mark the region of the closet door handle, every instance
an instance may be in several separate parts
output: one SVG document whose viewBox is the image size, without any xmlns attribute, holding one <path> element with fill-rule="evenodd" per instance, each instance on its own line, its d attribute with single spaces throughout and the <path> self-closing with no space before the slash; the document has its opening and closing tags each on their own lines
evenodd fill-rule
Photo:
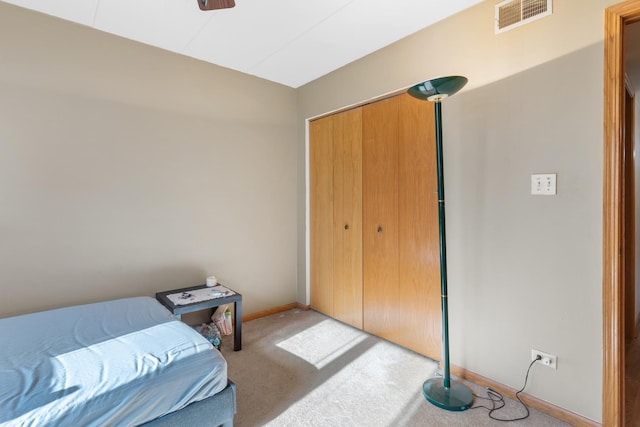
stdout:
<svg viewBox="0 0 640 427">
<path fill-rule="evenodd" d="M 382 231 L 382 227 L 380 226 L 378 226 L 377 231 L 379 233 L 383 232 Z"/>
<path fill-rule="evenodd" d="M 344 227 L 345 230 L 348 230 L 349 229 L 349 225 L 347 224 L 345 224 Z"/>
</svg>

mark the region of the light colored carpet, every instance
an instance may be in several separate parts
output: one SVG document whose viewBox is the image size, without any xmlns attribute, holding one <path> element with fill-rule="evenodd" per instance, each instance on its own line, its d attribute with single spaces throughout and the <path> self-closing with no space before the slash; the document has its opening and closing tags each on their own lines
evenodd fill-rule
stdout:
<svg viewBox="0 0 640 427">
<path fill-rule="evenodd" d="M 237 413 L 234 426 L 241 427 L 266 426 L 382 426 L 525 426 L 548 427 L 569 425 L 545 414 L 532 410 L 529 419 L 510 423 L 491 420 L 484 408 L 450 413 L 427 402 L 422 395 L 422 382 L 434 374 L 438 364 L 432 360 L 346 325 L 313 311 L 303 311 L 295 309 L 243 323 L 243 351 L 233 352 L 231 338 L 223 340 L 223 353 L 228 362 L 229 376 L 237 385 Z M 525 410 L 513 400 L 507 399 L 506 409 L 497 414 L 501 417 L 511 418 L 523 415 Z M 475 394 L 486 396 L 483 389 L 470 384 Z M 483 402 L 476 399 L 474 406 Z"/>
</svg>

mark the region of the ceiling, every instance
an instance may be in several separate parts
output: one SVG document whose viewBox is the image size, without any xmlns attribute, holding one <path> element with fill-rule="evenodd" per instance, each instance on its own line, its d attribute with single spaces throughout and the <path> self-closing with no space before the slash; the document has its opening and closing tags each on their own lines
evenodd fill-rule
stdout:
<svg viewBox="0 0 640 427">
<path fill-rule="evenodd" d="M 2 1 L 41 12 L 107 32 L 296 88 L 477 3 L 484 0 L 236 0 L 236 8 L 202 12 L 195 0 L 4 0 Z"/>
</svg>

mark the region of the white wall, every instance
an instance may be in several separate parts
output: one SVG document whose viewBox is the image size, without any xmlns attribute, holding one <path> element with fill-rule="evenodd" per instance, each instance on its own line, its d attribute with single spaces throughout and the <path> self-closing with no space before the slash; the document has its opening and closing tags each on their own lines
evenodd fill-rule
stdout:
<svg viewBox="0 0 640 427">
<path fill-rule="evenodd" d="M 618 1 L 563 0 L 554 2 L 554 15 L 499 35 L 493 34 L 493 1 L 486 1 L 311 83 L 299 89 L 298 157 L 300 184 L 305 172 L 305 137 L 302 119 L 365 101 L 433 77 L 455 74 L 467 76 L 470 82 L 462 92 L 443 103 L 451 334 L 452 363 L 518 389 L 522 386 L 532 347 L 559 356 L 558 371 L 535 366 L 526 392 L 594 420 L 601 421 L 602 323 L 602 202 L 603 10 Z M 307 298 L 304 227 L 306 187 L 299 185 L 298 298 Z M 558 173 L 558 195 L 553 197 L 530 196 L 530 175 L 536 173 Z"/>
<path fill-rule="evenodd" d="M 245 314 L 293 302 L 296 297 L 296 144 L 295 135 L 296 97 L 293 89 L 133 42 L 0 2 L 0 293 L 0 317 L 67 305 L 135 295 L 152 295 L 157 291 L 203 283 L 210 273 L 243 294 Z"/>
</svg>

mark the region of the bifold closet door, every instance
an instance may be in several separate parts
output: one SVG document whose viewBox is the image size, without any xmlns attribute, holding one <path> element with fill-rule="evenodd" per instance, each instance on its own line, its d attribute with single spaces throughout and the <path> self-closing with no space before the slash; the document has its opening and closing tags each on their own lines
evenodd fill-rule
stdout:
<svg viewBox="0 0 640 427">
<path fill-rule="evenodd" d="M 334 192 L 333 175 L 333 118 L 331 116 L 312 121 L 309 125 L 309 155 L 310 237 L 310 297 L 311 307 L 318 311 L 333 317 L 333 304 L 334 294 L 333 290 L 334 270 L 333 235 L 334 227 L 333 206 Z"/>
<path fill-rule="evenodd" d="M 362 125 L 361 107 L 318 119 L 310 123 L 310 208 L 311 306 L 317 310 L 358 328 L 362 328 Z"/>
<path fill-rule="evenodd" d="M 334 283 L 334 318 L 361 329 L 363 316 L 362 311 L 362 158 L 362 108 L 357 108 L 333 115 L 334 167 L 333 175 L 334 181 Z"/>
<path fill-rule="evenodd" d="M 400 101 L 398 96 L 363 106 L 363 252 L 363 306 L 364 328 L 367 332 L 395 342 L 395 337 L 399 336 L 403 323 L 402 288 L 399 282 L 398 211 L 398 146 Z"/>
<path fill-rule="evenodd" d="M 415 330 L 405 328 L 401 330 L 398 343 L 437 360 L 441 359 L 441 308 L 438 211 L 434 104 L 416 99 L 408 95 L 404 95 L 400 106 L 399 169 L 399 215 L 400 219 L 399 242 L 400 281 L 402 289 L 404 312 L 403 321 L 415 326 Z"/>
<path fill-rule="evenodd" d="M 413 98 L 408 95 L 401 95 L 363 107 L 363 245 L 364 259 L 363 288 L 364 326 L 365 330 L 420 353 L 439 360 L 441 356 L 441 325 L 437 190 L 435 166 L 435 135 L 433 105 Z"/>
</svg>

